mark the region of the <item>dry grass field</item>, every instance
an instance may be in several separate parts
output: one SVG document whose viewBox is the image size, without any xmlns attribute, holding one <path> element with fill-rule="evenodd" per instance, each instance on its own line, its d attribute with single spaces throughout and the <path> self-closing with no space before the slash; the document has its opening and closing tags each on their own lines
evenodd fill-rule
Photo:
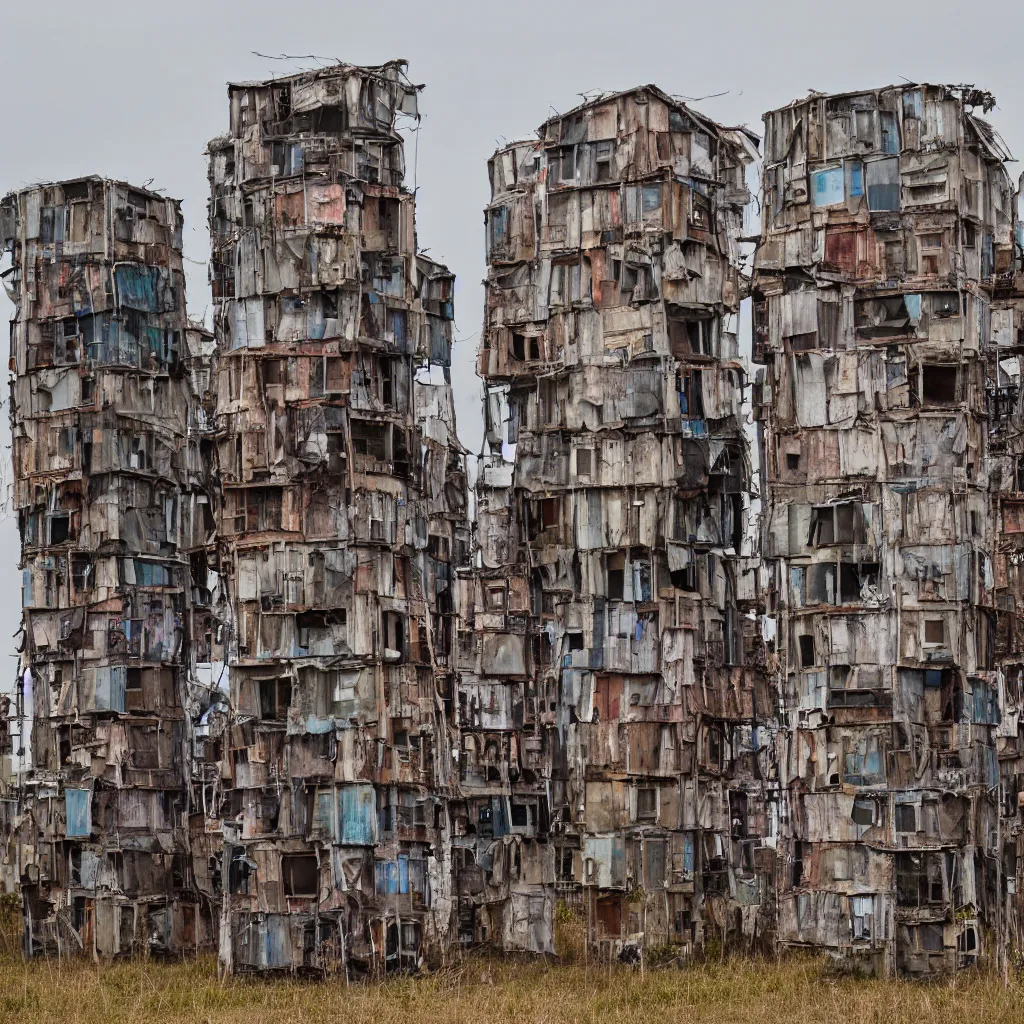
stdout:
<svg viewBox="0 0 1024 1024">
<path fill-rule="evenodd" d="M 832 977 L 820 961 L 790 957 L 779 962 L 737 960 L 640 972 L 626 967 L 475 957 L 429 977 L 347 986 L 343 979 L 319 983 L 291 980 L 218 982 L 212 959 L 168 964 L 137 960 L 99 967 L 86 962 L 21 961 L 9 934 L 0 943 L 0 1022 L 90 1024 L 263 1024 L 315 1024 L 341 1021 L 347 1024 L 564 1024 L 607 1022 L 641 1024 L 753 1022 L 759 1024 L 934 1022 L 977 1020 L 990 1024 L 1024 1021 L 1024 986 L 1016 982 L 1006 989 L 997 978 L 972 972 L 943 983 L 923 985 Z"/>
</svg>

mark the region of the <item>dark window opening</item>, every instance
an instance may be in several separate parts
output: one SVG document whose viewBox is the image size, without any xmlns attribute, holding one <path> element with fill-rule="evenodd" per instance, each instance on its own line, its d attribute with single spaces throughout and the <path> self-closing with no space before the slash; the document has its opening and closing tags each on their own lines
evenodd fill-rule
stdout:
<svg viewBox="0 0 1024 1024">
<path fill-rule="evenodd" d="M 798 637 L 801 668 L 807 668 L 813 666 L 815 662 L 814 639 L 812 635 L 802 635 Z"/>
<path fill-rule="evenodd" d="M 924 405 L 954 405 L 957 400 L 957 389 L 958 367 L 953 365 L 946 365 L 924 364 L 922 368 L 922 401 Z"/>
<path fill-rule="evenodd" d="M 607 556 L 607 599 L 620 601 L 624 599 L 625 563 L 625 556 L 620 553 Z"/>
<path fill-rule="evenodd" d="M 317 897 L 319 875 L 316 855 L 307 854 L 285 854 L 282 859 L 282 872 L 284 880 L 285 896 L 302 897 Z"/>
<path fill-rule="evenodd" d="M 260 693 L 260 718 L 265 721 L 284 721 L 287 717 L 287 713 L 291 700 L 291 680 L 286 678 L 280 679 L 263 679 L 259 681 Z"/>
<path fill-rule="evenodd" d="M 876 802 L 870 799 L 860 798 L 855 798 L 851 818 L 854 824 L 861 826 L 874 826 L 876 819 Z"/>
<path fill-rule="evenodd" d="M 913 804 L 897 804 L 895 808 L 895 828 L 898 833 L 915 833 L 917 830 L 916 809 Z"/>
</svg>

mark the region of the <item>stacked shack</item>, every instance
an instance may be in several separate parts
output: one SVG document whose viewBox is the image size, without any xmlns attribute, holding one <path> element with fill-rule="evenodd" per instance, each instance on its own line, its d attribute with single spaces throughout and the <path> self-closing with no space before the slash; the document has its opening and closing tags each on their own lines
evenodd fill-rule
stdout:
<svg viewBox="0 0 1024 1024">
<path fill-rule="evenodd" d="M 203 774 L 210 831 L 223 833 L 223 859 L 211 884 L 223 890 L 222 961 L 234 971 L 279 969 L 360 972 L 413 966 L 446 947 L 452 927 L 448 801 L 454 696 L 454 571 L 469 555 L 464 454 L 457 441 L 449 376 L 454 275 L 417 251 L 414 192 L 405 187 L 400 119 L 417 117 L 417 93 L 400 60 L 378 67 L 338 66 L 277 80 L 229 85 L 230 132 L 209 145 L 217 374 L 216 424 L 221 497 L 219 537 L 229 596 L 228 700 L 212 705 L 204 723 L 203 756 L 222 770 Z"/>
<path fill-rule="evenodd" d="M 1004 168 L 1006 154 L 992 128 L 974 113 L 994 105 L 991 95 L 966 87 L 908 85 L 858 93 L 810 96 L 766 115 L 763 225 L 755 270 L 755 358 L 766 365 L 757 388 L 764 501 L 762 544 L 771 583 L 768 601 L 777 626 L 775 658 L 784 711 L 777 761 L 784 803 L 777 926 L 782 944 L 822 947 L 876 972 L 924 975 L 976 962 L 1000 921 L 999 743 L 1002 689 L 997 650 L 996 530 L 989 492 L 999 486 L 990 457 L 989 384 L 994 346 L 1002 344 L 992 303 L 1000 275 L 1012 269 L 1016 196 Z M 1008 739 L 1016 744 L 1016 715 Z"/>
<path fill-rule="evenodd" d="M 985 363 L 989 437 L 988 462 L 994 528 L 998 531 L 994 552 L 995 655 L 1000 674 L 1000 719 L 995 732 L 1000 775 L 997 886 L 999 905 L 994 917 L 999 953 L 1019 959 L 1024 947 L 1024 799 L 1024 738 L 1020 733 L 1021 714 L 1024 709 L 1024 408 L 1022 404 L 1022 357 L 1024 353 L 1024 275 L 1022 271 L 1022 228 L 1015 222 L 1015 258 L 1012 267 L 997 266 L 991 312 L 991 342 L 984 353 Z"/>
<path fill-rule="evenodd" d="M 191 745 L 188 674 L 191 646 L 191 552 L 206 545 L 210 531 L 208 474 L 190 418 L 191 382 L 185 373 L 187 325 L 181 253 L 181 215 L 178 202 L 134 186 L 93 177 L 24 189 L 0 203 L 0 234 L 14 261 L 4 280 L 15 307 L 11 336 L 14 502 L 21 534 L 23 621 L 18 704 L 27 723 L 21 734 L 30 767 L 22 777 L 7 874 L 20 880 L 24 901 L 26 950 L 108 956 L 133 952 L 167 953 L 193 949 L 213 941 L 215 918 L 195 893 L 189 846 L 186 791 Z"/>
<path fill-rule="evenodd" d="M 757 149 L 754 137 L 722 127 L 652 86 L 597 97 L 541 126 L 537 139 L 506 146 L 489 161 L 492 198 L 486 212 L 488 279 L 478 370 L 485 382 L 486 435 L 478 488 L 477 571 L 466 581 L 459 652 L 460 802 L 453 808 L 455 869 L 461 938 L 549 951 L 555 895 L 579 904 L 595 952 L 626 957 L 669 942 L 691 952 L 709 939 L 756 938 L 768 927 L 773 854 L 763 846 L 773 815 L 769 730 L 775 706 L 759 661 L 753 563 L 744 557 L 751 470 L 742 420 L 744 369 L 737 341 L 737 313 L 744 290 L 739 242 L 748 195 L 744 174 Z"/>
</svg>

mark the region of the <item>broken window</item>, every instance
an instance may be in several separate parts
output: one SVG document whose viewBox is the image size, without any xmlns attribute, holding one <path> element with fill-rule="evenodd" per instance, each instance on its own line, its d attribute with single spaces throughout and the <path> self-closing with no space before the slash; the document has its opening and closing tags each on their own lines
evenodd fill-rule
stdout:
<svg viewBox="0 0 1024 1024">
<path fill-rule="evenodd" d="M 384 647 L 384 658 L 388 661 L 395 661 L 404 660 L 406 653 L 406 618 L 402 613 L 394 611 L 382 611 L 382 635 Z"/>
<path fill-rule="evenodd" d="M 514 331 L 511 337 L 513 358 L 519 361 L 537 361 L 541 359 L 540 346 L 540 337 L 536 335 L 528 336 Z"/>
<path fill-rule="evenodd" d="M 621 553 L 607 555 L 606 560 L 607 581 L 606 594 L 609 600 L 619 601 L 624 600 L 625 582 L 625 555 Z"/>
<path fill-rule="evenodd" d="M 865 166 L 866 187 L 869 208 L 872 212 L 900 210 L 900 182 L 899 159 L 895 157 L 866 161 Z"/>
<path fill-rule="evenodd" d="M 851 817 L 852 823 L 864 827 L 870 827 L 876 825 L 878 807 L 877 802 L 873 799 L 865 797 L 855 797 Z"/>
<path fill-rule="evenodd" d="M 350 424 L 353 451 L 360 466 L 367 471 L 375 471 L 388 462 L 389 436 L 388 425 L 356 420 Z"/>
<path fill-rule="evenodd" d="M 529 501 L 527 509 L 527 518 L 528 536 L 530 540 L 536 540 L 544 531 L 558 529 L 561 517 L 561 504 L 562 500 L 559 496 Z"/>
<path fill-rule="evenodd" d="M 839 567 L 840 592 L 839 597 L 839 602 L 844 604 L 860 602 L 870 595 L 872 589 L 877 587 L 879 567 L 878 563 L 861 563 L 857 564 L 842 562 Z"/>
<path fill-rule="evenodd" d="M 314 897 L 318 895 L 319 885 L 319 874 L 316 854 L 284 854 L 282 858 L 282 873 L 284 884 L 284 892 L 286 897 Z"/>
<path fill-rule="evenodd" d="M 64 512 L 47 513 L 46 520 L 48 533 L 47 540 L 47 545 L 56 545 L 64 543 L 71 539 L 71 514 Z"/>
<path fill-rule="evenodd" d="M 813 635 L 804 634 L 798 637 L 798 641 L 800 665 L 803 668 L 809 668 L 815 664 L 815 648 Z"/>
<path fill-rule="evenodd" d="M 291 700 L 292 685 L 290 678 L 274 678 L 259 680 L 260 708 L 260 718 L 265 721 L 285 721 Z"/>
<path fill-rule="evenodd" d="M 922 404 L 926 406 L 944 406 L 955 405 L 957 401 L 958 383 L 958 365 L 922 364 Z"/>
<path fill-rule="evenodd" d="M 919 907 L 944 903 L 949 869 L 952 865 L 952 854 L 928 851 L 924 852 L 900 852 L 896 854 L 896 873 L 897 905 L 904 907 Z"/>
</svg>

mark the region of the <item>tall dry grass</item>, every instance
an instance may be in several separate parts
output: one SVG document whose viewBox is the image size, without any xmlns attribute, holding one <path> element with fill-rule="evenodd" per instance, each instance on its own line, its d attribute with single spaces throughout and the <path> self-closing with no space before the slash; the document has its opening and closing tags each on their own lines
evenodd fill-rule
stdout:
<svg viewBox="0 0 1024 1024">
<path fill-rule="evenodd" d="M 559 938 L 571 960 L 560 963 L 504 957 L 472 957 L 436 975 L 347 986 L 342 978 L 318 983 L 288 979 L 218 981 L 212 959 L 166 964 L 142 960 L 100 966 L 82 961 L 37 960 L 26 964 L 8 945 L 0 960 L 0 1022 L 85 1024 L 261 1024 L 313 1024 L 342 1021 L 346 1024 L 587 1024 L 675 1024 L 739 1024 L 828 1024 L 974 1021 L 999 1024 L 1024 1020 L 1024 988 L 1015 983 L 1006 989 L 995 977 L 971 972 L 931 985 L 832 977 L 819 960 L 800 958 L 756 962 L 743 960 L 646 971 L 587 962 L 562 921 Z"/>
</svg>

